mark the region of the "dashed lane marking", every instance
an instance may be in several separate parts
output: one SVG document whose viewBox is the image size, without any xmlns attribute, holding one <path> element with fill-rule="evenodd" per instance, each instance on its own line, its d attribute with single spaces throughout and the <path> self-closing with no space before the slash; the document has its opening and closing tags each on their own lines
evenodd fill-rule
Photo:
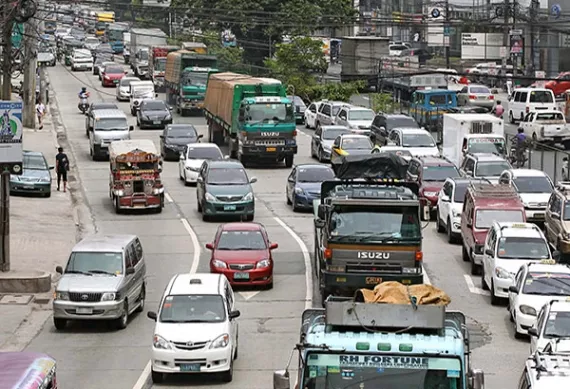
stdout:
<svg viewBox="0 0 570 389">
<path fill-rule="evenodd" d="M 172 197 L 167 193 L 165 192 L 164 196 L 167 201 L 167 202 L 172 203 L 173 201 Z"/>
<path fill-rule="evenodd" d="M 245 291 L 243 292 L 238 292 L 246 301 L 249 300 L 261 292 L 259 291 Z"/>
<path fill-rule="evenodd" d="M 476 286 L 471 276 L 466 274 L 465 273 L 464 277 L 469 290 L 471 293 L 480 295 L 489 296 L 490 296 L 490 293 Z"/>
</svg>

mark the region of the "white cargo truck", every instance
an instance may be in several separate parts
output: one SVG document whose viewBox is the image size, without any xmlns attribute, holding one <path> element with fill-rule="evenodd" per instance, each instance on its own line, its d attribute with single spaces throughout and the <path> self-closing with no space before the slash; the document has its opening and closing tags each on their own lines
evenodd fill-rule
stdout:
<svg viewBox="0 0 570 389">
<path fill-rule="evenodd" d="M 465 155 L 469 153 L 491 153 L 498 154 L 506 158 L 506 143 L 504 135 L 504 121 L 501 119 L 489 114 L 443 114 L 443 155 L 449 159 L 458 166 L 460 166 Z"/>
<path fill-rule="evenodd" d="M 161 30 L 157 28 L 145 29 L 135 28 L 130 31 L 130 58 L 131 68 L 136 77 L 143 79 L 148 78 L 149 60 L 149 48 L 153 46 L 163 46 L 167 45 L 167 35 Z"/>
</svg>

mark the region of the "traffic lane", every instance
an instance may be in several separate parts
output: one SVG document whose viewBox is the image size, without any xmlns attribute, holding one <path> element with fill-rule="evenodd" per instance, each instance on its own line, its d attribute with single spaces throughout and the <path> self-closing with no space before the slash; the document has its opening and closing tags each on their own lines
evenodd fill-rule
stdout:
<svg viewBox="0 0 570 389">
<path fill-rule="evenodd" d="M 472 367 L 483 369 L 486 375 L 486 382 L 489 387 L 511 387 L 513 382 L 518 382 L 523 364 L 529 352 L 529 342 L 514 339 L 513 327 L 509 320 L 506 306 L 491 306 L 488 292 L 481 289 L 481 276 L 470 276 L 470 263 L 462 261 L 461 244 L 448 244 L 446 235 L 437 233 L 434 222 L 423 230 L 424 238 L 424 264 L 428 269 L 433 284 L 447 293 L 453 299 L 449 308 L 462 311 L 467 317 L 471 338 L 471 345 L 473 352 Z"/>
<path fill-rule="evenodd" d="M 84 128 L 84 116 L 78 113 L 76 104 L 64 104 L 68 101 L 77 101 L 77 91 L 84 85 L 89 85 L 91 75 L 81 73 L 76 77 L 70 77 L 65 69 L 59 66 L 48 70 L 66 129 L 88 205 L 91 209 L 98 231 L 102 233 L 132 233 L 140 235 L 144 250 L 147 267 L 147 302 L 150 306 L 157 305 L 165 286 L 173 274 L 190 271 L 194 248 L 174 205 L 167 205 L 161 215 L 140 214 L 116 215 L 111 207 L 109 196 L 109 162 L 90 162 L 88 151 L 89 147 Z M 117 388 L 132 387 L 149 359 L 153 323 L 140 315 L 133 317 L 128 328 L 117 335 L 100 332 L 102 325 L 93 325 L 88 339 L 93 339 L 94 346 L 89 349 L 78 349 L 73 341 L 74 337 L 67 333 L 61 334 L 49 331 L 50 326 L 46 326 L 45 333 L 40 334 L 30 346 L 30 349 L 45 347 L 44 351 L 51 353 L 56 357 L 61 368 L 66 371 L 59 380 L 67 387 L 86 387 L 85 382 L 98 382 L 97 376 L 92 378 L 84 371 L 88 366 L 100 376 L 103 372 L 120 371 L 119 378 L 113 382 Z M 119 360 L 129 359 L 129 364 L 116 362 L 107 364 L 98 362 L 110 353 Z M 111 93 L 102 92 L 89 88 L 92 94 L 92 101 L 98 97 L 107 101 L 111 100 Z M 149 133 L 134 131 L 133 138 L 148 137 Z M 116 335 L 128 340 L 125 345 L 117 344 Z M 169 237 L 163 235 L 164 231 L 169 231 Z M 50 351 L 57 347 L 57 355 Z M 66 80 L 65 85 L 58 80 Z M 156 225 L 160 225 L 161 229 L 157 230 Z M 152 134 L 152 138 L 157 138 L 156 134 Z"/>
</svg>

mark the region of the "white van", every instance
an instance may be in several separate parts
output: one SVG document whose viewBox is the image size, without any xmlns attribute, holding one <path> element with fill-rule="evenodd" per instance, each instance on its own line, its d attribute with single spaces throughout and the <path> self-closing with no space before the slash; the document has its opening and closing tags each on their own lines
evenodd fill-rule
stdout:
<svg viewBox="0 0 570 389">
<path fill-rule="evenodd" d="M 513 124 L 517 121 L 522 121 L 525 115 L 530 112 L 553 110 L 558 110 L 554 95 L 551 90 L 542 88 L 520 88 L 515 90 L 509 100 L 509 110 L 508 114 L 510 123 Z"/>
<path fill-rule="evenodd" d="M 154 99 L 159 95 L 155 93 L 155 90 L 153 82 L 148 80 L 149 81 L 134 81 L 130 83 L 130 110 L 132 115 L 135 116 L 142 100 L 149 99 Z"/>
</svg>

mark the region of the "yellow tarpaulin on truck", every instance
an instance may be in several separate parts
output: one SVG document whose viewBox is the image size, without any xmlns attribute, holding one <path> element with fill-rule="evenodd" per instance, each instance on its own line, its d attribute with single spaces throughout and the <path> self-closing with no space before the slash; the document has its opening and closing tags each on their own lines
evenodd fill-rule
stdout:
<svg viewBox="0 0 570 389">
<path fill-rule="evenodd" d="M 451 298 L 443 291 L 431 285 L 424 284 L 412 285 L 407 286 L 395 281 L 389 281 L 377 285 L 373 290 L 367 289 L 359 289 L 356 293 L 355 300 L 358 302 L 386 304 L 412 304 L 411 298 L 415 299 L 415 305 L 433 305 L 446 306 L 451 303 Z"/>
</svg>

